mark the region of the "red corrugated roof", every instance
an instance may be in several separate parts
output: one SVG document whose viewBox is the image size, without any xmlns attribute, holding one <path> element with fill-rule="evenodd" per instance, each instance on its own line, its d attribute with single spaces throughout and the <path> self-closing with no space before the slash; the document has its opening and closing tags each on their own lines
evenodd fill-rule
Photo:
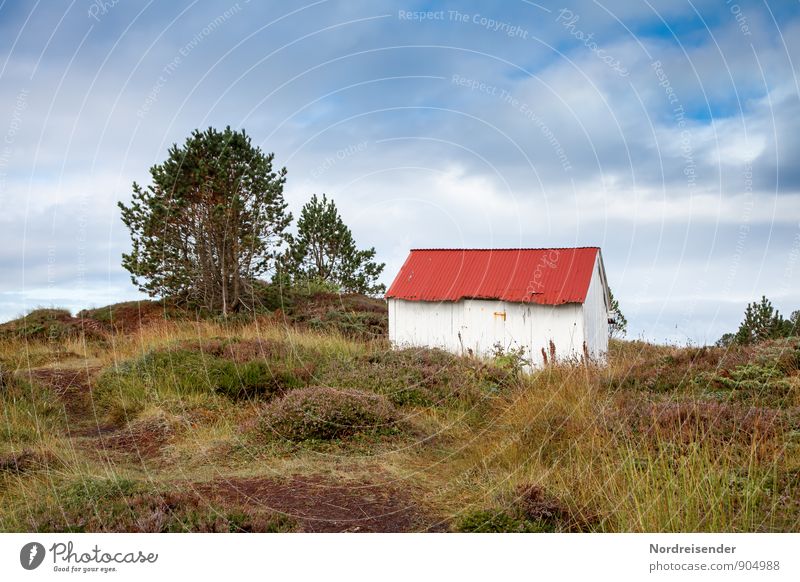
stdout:
<svg viewBox="0 0 800 582">
<path fill-rule="evenodd" d="M 385 297 L 416 301 L 456 301 L 467 298 L 494 299 L 512 302 L 526 302 L 551 305 L 570 303 L 581 303 L 585 300 L 599 248 L 595 247 L 575 248 L 525 249 L 412 249 Z"/>
</svg>

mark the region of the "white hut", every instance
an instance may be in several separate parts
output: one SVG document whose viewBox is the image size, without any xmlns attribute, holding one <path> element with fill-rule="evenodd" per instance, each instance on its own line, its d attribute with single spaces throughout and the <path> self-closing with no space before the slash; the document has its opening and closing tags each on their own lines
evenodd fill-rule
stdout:
<svg viewBox="0 0 800 582">
<path fill-rule="evenodd" d="M 588 359 L 604 363 L 608 347 L 609 293 L 600 249 L 596 247 L 576 248 L 520 249 L 413 249 L 386 294 L 389 312 L 389 337 L 394 346 L 438 347 L 455 353 L 489 357 L 499 347 L 506 351 L 524 349 L 525 355 L 536 368 L 550 361 L 576 361 Z"/>
</svg>

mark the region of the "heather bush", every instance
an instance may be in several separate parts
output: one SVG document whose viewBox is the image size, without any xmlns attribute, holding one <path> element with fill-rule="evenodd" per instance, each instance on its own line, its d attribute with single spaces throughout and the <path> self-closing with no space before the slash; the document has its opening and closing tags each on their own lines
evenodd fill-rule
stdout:
<svg viewBox="0 0 800 582">
<path fill-rule="evenodd" d="M 358 434 L 391 434 L 399 432 L 399 417 L 393 405 L 383 396 L 362 391 L 331 388 L 327 387 L 311 387 L 291 391 L 268 405 L 259 420 L 258 428 L 260 433 L 271 438 L 279 438 L 296 441 L 340 439 Z"/>
<path fill-rule="evenodd" d="M 523 484 L 499 501 L 503 509 L 483 509 L 466 513 L 456 521 L 455 530 L 462 532 L 485 533 L 495 532 L 517 533 L 589 531 L 594 518 L 589 519 L 573 512 L 566 504 L 539 485 Z"/>
<path fill-rule="evenodd" d="M 548 526 L 554 530 L 583 530 L 588 529 L 587 520 L 575 515 L 565 503 L 538 485 L 524 484 L 516 489 L 513 501 L 515 507 L 527 520 Z"/>
</svg>

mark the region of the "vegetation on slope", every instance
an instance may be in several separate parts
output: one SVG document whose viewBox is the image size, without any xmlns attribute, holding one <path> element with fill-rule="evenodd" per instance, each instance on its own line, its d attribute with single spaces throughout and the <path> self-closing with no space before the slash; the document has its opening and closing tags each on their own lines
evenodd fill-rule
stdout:
<svg viewBox="0 0 800 582">
<path fill-rule="evenodd" d="M 353 333 L 351 329 L 310 325 L 316 314 L 297 324 L 292 318 L 326 303 L 310 298 L 280 313 L 251 320 L 159 319 L 126 333 L 109 329 L 103 339 L 55 342 L 15 334 L 0 339 L 2 434 L 0 446 L 0 529 L 6 531 L 666 531 L 795 531 L 800 519 L 800 345 L 796 338 L 725 348 L 676 348 L 633 342 L 612 342 L 609 367 L 555 365 L 531 375 L 521 375 L 509 356 L 488 363 L 435 350 L 391 350 L 381 335 Z M 362 311 L 348 304 L 359 315 L 381 316 L 367 298 Z M 333 311 L 349 300 L 327 301 Z"/>
</svg>

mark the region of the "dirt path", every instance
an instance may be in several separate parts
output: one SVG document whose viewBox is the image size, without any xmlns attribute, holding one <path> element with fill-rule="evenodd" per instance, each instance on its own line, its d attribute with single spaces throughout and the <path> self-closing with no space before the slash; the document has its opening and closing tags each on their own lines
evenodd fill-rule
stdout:
<svg viewBox="0 0 800 582">
<path fill-rule="evenodd" d="M 262 509 L 288 515 L 299 523 L 303 532 L 407 532 L 437 530 L 441 528 L 434 519 L 422 512 L 416 502 L 407 494 L 395 487 L 384 483 L 360 482 L 338 482 L 318 476 L 296 476 L 284 481 L 260 478 L 247 478 L 221 479 L 209 483 L 189 484 L 192 489 L 207 500 Z"/>
<path fill-rule="evenodd" d="M 31 369 L 29 373 L 32 380 L 49 388 L 60 398 L 64 405 L 65 413 L 71 429 L 75 429 L 88 424 L 94 417 L 91 404 L 91 381 L 100 369 L 95 367 L 65 368 L 53 368 L 52 367 Z"/>
<path fill-rule="evenodd" d="M 48 387 L 59 397 L 63 404 L 68 428 L 68 437 L 77 445 L 86 451 L 107 460 L 117 460 L 123 454 L 139 459 L 152 459 L 158 456 L 161 450 L 170 441 L 171 429 L 155 420 L 119 426 L 105 421 L 101 412 L 96 410 L 92 399 L 91 384 L 101 368 L 84 366 L 80 368 L 39 368 L 30 370 L 30 377 L 36 382 Z"/>
</svg>

